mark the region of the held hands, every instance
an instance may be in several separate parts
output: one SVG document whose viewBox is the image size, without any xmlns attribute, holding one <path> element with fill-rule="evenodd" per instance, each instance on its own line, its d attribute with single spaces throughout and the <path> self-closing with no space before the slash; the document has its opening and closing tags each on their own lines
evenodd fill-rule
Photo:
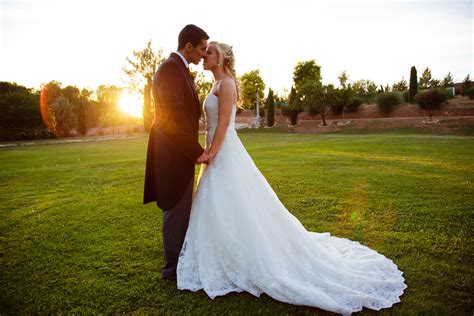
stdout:
<svg viewBox="0 0 474 316">
<path fill-rule="evenodd" d="M 197 159 L 197 163 L 202 164 L 202 163 L 209 164 L 212 162 L 215 157 L 216 154 L 214 153 L 208 148 L 209 149 L 206 149 L 202 155 Z"/>
<path fill-rule="evenodd" d="M 205 152 L 203 152 L 201 156 L 197 159 L 197 163 L 199 164 L 206 163 L 204 164 L 209 164 L 209 155 Z"/>
</svg>

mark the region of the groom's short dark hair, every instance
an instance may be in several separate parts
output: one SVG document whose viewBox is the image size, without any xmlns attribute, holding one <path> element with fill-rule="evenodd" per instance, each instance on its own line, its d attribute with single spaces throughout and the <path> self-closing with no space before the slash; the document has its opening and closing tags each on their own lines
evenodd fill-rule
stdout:
<svg viewBox="0 0 474 316">
<path fill-rule="evenodd" d="M 197 26 L 192 24 L 189 24 L 184 27 L 179 34 L 178 43 L 178 50 L 182 49 L 188 42 L 195 46 L 199 45 L 202 39 L 206 39 L 205 40 L 209 39 L 209 37 L 207 33 L 203 30 Z"/>
</svg>

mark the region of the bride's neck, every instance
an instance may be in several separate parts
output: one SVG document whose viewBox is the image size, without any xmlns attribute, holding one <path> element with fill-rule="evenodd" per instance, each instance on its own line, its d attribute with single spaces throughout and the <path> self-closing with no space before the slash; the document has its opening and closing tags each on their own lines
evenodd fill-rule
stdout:
<svg viewBox="0 0 474 316">
<path fill-rule="evenodd" d="M 224 70 L 220 68 L 221 69 L 217 69 L 213 71 L 213 74 L 215 81 L 219 81 L 227 77 L 227 75 Z"/>
</svg>

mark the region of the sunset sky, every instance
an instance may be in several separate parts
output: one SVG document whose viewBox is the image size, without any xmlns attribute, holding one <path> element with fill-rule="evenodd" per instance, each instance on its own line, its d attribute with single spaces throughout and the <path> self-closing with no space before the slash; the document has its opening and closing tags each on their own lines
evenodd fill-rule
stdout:
<svg viewBox="0 0 474 316">
<path fill-rule="evenodd" d="M 185 24 L 193 23 L 203 28 L 212 39 L 232 44 L 237 58 L 236 69 L 239 75 L 254 69 L 260 69 L 264 82 L 279 92 L 291 87 L 293 69 L 298 61 L 313 59 L 322 67 L 323 82 L 338 84 L 338 75 L 346 69 L 350 80 L 369 79 L 379 84 L 392 84 L 403 77 L 408 80 L 411 65 L 416 65 L 419 76 L 425 67 L 429 67 L 434 77 L 440 80 L 450 71 L 456 81 L 462 81 L 467 74 L 473 75 L 473 1 L 317 1 L 301 0 L 247 1 L 222 1 L 72 0 L 0 0 L 1 22 L 0 81 L 12 81 L 30 87 L 39 87 L 41 83 L 55 80 L 67 85 L 94 88 L 101 84 L 124 85 L 122 69 L 126 55 L 145 46 L 148 39 L 152 39 L 154 49 L 162 48 L 166 56 L 176 49 L 178 33 Z M 203 70 L 201 64 L 193 69 Z"/>
</svg>

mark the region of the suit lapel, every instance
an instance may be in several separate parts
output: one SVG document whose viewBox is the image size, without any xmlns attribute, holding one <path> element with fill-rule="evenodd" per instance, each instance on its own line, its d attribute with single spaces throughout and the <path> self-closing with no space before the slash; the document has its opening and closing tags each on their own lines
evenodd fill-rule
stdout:
<svg viewBox="0 0 474 316">
<path fill-rule="evenodd" d="M 188 86 L 194 98 L 196 107 L 197 107 L 198 112 L 198 116 L 200 116 L 201 112 L 201 108 L 198 96 L 197 95 L 195 85 L 193 81 L 191 76 L 190 71 L 185 65 L 182 60 L 181 57 L 174 53 L 172 53 L 170 57 L 174 57 L 174 58 L 178 63 L 182 72 L 186 79 L 188 84 Z"/>
</svg>

